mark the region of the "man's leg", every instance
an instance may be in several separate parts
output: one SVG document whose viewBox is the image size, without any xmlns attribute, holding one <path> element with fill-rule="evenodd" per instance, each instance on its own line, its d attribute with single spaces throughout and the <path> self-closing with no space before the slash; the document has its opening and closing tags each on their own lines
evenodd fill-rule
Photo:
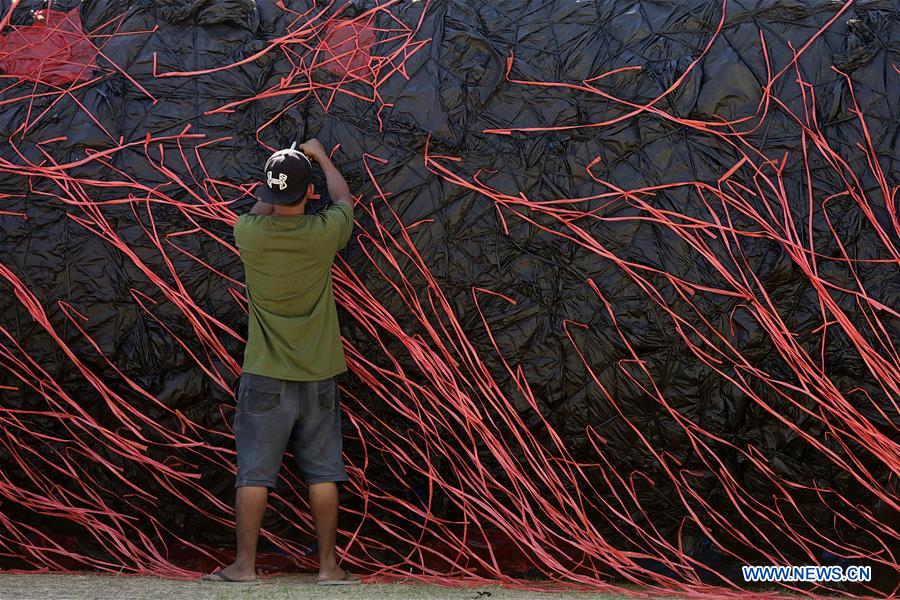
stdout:
<svg viewBox="0 0 900 600">
<path fill-rule="evenodd" d="M 348 481 L 342 457 L 342 445 L 339 394 L 335 379 L 331 379 L 314 382 L 306 382 L 301 390 L 300 415 L 294 434 L 293 447 L 296 461 L 309 486 L 309 503 L 317 537 L 320 562 L 318 579 L 320 583 L 359 583 L 359 578 L 351 575 L 338 566 L 335 549 L 339 502 L 337 482 Z"/>
<path fill-rule="evenodd" d="M 320 562 L 319 579 L 341 579 L 344 575 L 344 571 L 338 567 L 335 550 L 338 510 L 338 494 L 337 485 L 333 482 L 325 482 L 309 485 L 309 496 L 310 508 L 316 531 Z"/>
<path fill-rule="evenodd" d="M 268 488 L 276 485 L 284 451 L 296 418 L 296 403 L 288 397 L 289 382 L 247 373 L 242 375 L 233 427 L 237 454 L 236 494 L 235 501 L 236 555 L 235 561 L 219 571 L 203 576 L 203 580 L 220 581 L 256 581 L 255 560 L 259 531 L 267 504 Z"/>
<path fill-rule="evenodd" d="M 235 511 L 236 515 L 236 559 L 232 564 L 222 570 L 223 574 L 231 580 L 255 580 L 256 576 L 255 563 L 258 535 L 267 504 L 268 487 L 244 486 L 236 489 Z"/>
</svg>

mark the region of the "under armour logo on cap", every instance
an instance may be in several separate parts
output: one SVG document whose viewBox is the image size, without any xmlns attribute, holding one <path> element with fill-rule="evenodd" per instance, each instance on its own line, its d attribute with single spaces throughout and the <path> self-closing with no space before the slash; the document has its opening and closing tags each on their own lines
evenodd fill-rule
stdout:
<svg viewBox="0 0 900 600">
<path fill-rule="evenodd" d="M 285 190 L 287 186 L 287 175 L 284 173 L 280 173 L 277 179 L 273 178 L 272 171 L 267 171 L 267 185 L 273 190 L 276 184 L 280 190 Z"/>
</svg>

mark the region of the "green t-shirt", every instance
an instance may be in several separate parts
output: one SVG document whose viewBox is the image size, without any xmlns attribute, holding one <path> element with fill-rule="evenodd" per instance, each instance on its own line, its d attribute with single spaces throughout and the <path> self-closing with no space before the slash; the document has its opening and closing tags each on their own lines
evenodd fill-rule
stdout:
<svg viewBox="0 0 900 600">
<path fill-rule="evenodd" d="M 244 265 L 249 305 L 248 336 L 243 366 L 245 372 L 293 381 L 309 381 L 326 379 L 347 370 L 332 287 L 331 267 L 336 253 L 347 244 L 353 225 L 353 209 L 346 205 L 338 203 L 317 214 L 288 216 L 244 214 L 237 219 L 234 229 L 235 241 Z"/>
</svg>

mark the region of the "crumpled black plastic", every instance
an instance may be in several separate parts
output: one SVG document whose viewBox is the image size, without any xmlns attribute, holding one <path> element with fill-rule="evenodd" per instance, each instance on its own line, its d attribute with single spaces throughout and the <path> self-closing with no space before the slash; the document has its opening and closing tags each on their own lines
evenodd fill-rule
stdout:
<svg viewBox="0 0 900 600">
<path fill-rule="evenodd" d="M 583 282 L 590 277 L 613 295 L 620 324 L 678 412 L 736 444 L 754 442 L 781 474 L 809 484 L 825 480 L 856 504 L 873 505 L 867 492 L 831 464 L 812 460 L 809 447 L 703 368 L 680 345 L 658 308 L 608 263 L 515 220 L 505 236 L 491 201 L 442 181 L 423 167 L 424 144 L 429 135 L 433 152 L 462 156 L 466 167 L 497 170 L 484 179 L 499 189 L 526 190 L 534 198 L 577 197 L 595 190 L 582 168 L 602 153 L 601 175 L 624 189 L 678 179 L 712 180 L 730 167 L 729 156 L 710 141 L 646 115 L 608 128 L 514 136 L 484 134 L 485 128 L 586 123 L 619 110 L 598 99 L 510 84 L 504 79 L 505 59 L 513 51 L 515 76 L 528 80 L 576 81 L 617 66 L 640 64 L 644 71 L 618 80 L 633 101 L 649 100 L 678 77 L 714 29 L 719 3 L 571 2 L 471 3 L 451 0 L 434 3 L 421 32 L 433 41 L 409 63 L 409 79 L 393 78 L 380 90 L 395 106 L 384 111 L 385 129 L 379 132 L 374 109 L 361 100 L 341 96 L 326 115 L 315 102 L 288 110 L 265 135 L 273 146 L 314 135 L 330 145 L 341 143 L 340 164 L 356 193 L 371 194 L 361 159 L 364 151 L 391 160 L 372 168 L 404 223 L 434 219 L 418 233 L 417 245 L 454 304 L 475 345 L 503 382 L 495 353 L 471 307 L 470 287 L 477 285 L 516 295 L 518 305 L 483 303 L 487 320 L 506 359 L 525 368 L 543 412 L 577 457 L 591 458 L 584 428 L 589 424 L 602 434 L 621 471 L 660 475 L 659 467 L 591 384 L 560 326 L 564 318 L 592 325 L 592 334 L 580 340 L 585 354 L 637 426 L 659 446 L 678 456 L 685 468 L 699 469 L 679 427 L 612 368 L 625 349 Z M 122 66 L 160 100 L 155 106 L 120 75 L 111 75 L 81 93 L 79 98 L 110 131 L 129 140 L 190 127 L 211 137 L 233 136 L 229 148 L 211 148 L 205 161 L 212 177 L 237 183 L 252 180 L 266 154 L 253 137 L 288 100 L 259 102 L 231 114 L 203 114 L 228 100 L 249 97 L 275 84 L 287 63 L 275 55 L 226 72 L 192 78 L 152 78 L 154 52 L 158 71 L 209 69 L 241 59 L 283 31 L 286 22 L 272 2 L 216 0 L 138 2 L 86 0 L 79 8 L 87 31 L 126 11 L 122 31 L 160 28 L 142 44 L 126 36 L 109 41 L 105 59 Z M 28 221 L 0 215 L 0 257 L 49 305 L 60 299 L 91 311 L 93 336 L 112 360 L 161 401 L 209 427 L 219 426 L 218 403 L 229 401 L 158 325 L 134 308 L 128 289 L 148 284 L 100 240 L 72 224 L 64 207 L 30 194 L 4 200 L 5 209 L 28 211 Z M 822 129 L 859 174 L 867 170 L 852 147 L 859 139 L 844 82 L 829 70 L 832 63 L 852 76 L 860 109 L 877 133 L 873 142 L 887 174 L 897 174 L 898 46 L 897 6 L 890 2 L 866 2 L 855 5 L 800 62 L 807 81 L 815 82 Z M 803 40 L 835 12 L 832 2 L 768 1 L 730 4 L 723 39 L 688 80 L 666 100 L 666 110 L 686 118 L 738 117 L 756 104 L 761 83 L 759 29 L 765 31 L 773 63 L 783 65 L 790 59 L 786 40 Z M 779 247 L 760 241 L 749 255 L 756 272 L 794 329 L 808 331 L 819 317 L 806 284 Z M 86 391 L 86 409 L 103 411 L 87 386 L 9 294 L 0 295 L 0 321 L 68 389 Z M 682 275 L 694 269 L 687 250 L 650 227 L 629 225 L 617 230 L 598 228 L 597 235 L 631 259 Z M 68 134 L 68 141 L 53 148 L 58 161 L 110 144 L 67 97 L 27 135 L 31 142 Z M 744 354 L 773 374 L 783 370 L 768 340 L 734 302 L 723 304 L 697 299 L 705 314 L 723 326 L 733 317 Z M 229 284 L 192 267 L 188 258 L 173 256 L 186 283 L 222 320 L 241 330 L 244 321 L 227 292 Z M 855 382 L 880 402 L 888 401 L 880 391 L 866 386 L 864 366 L 845 340 L 834 338 L 824 350 L 830 376 L 846 390 Z M 657 528 L 676 537 L 684 511 L 670 491 L 637 484 L 640 497 L 658 519 Z M 801 133 L 790 120 L 774 113 L 768 126 L 749 137 L 770 151 L 798 151 Z M 865 270 L 866 289 L 894 308 L 900 305 L 900 283 L 895 270 Z M 774 490 L 724 447 L 723 458 L 746 488 L 764 498 Z M 863 254 L 877 242 L 851 218 L 836 224 L 851 253 Z M 114 165 L 151 186 L 164 180 L 123 151 Z M 0 112 L 0 137 L 5 139 L 23 120 L 25 107 L 12 104 Z M 237 257 L 194 249 L 216 268 L 240 279 Z M 108 367 L 69 329 L 66 338 L 83 351 L 83 361 L 101 373 Z M 377 353 L 377 347 L 342 314 L 346 334 L 359 348 Z M 184 522 L 192 508 L 164 502 L 159 513 L 171 523 Z M 120 229 L 141 253 L 141 232 L 121 208 Z M 0 192 L 18 194 L 29 189 L 24 179 L 0 173 Z M 363 270 L 362 278 L 392 310 L 390 287 Z M 189 334 L 176 308 L 156 307 L 178 334 Z M 711 504 L 730 510 L 714 478 L 704 477 Z M 808 526 L 841 533 L 843 526 L 811 511 Z M 887 432 L 895 428 L 864 402 L 858 409 Z M 700 531 L 684 532 L 686 549 L 706 547 Z M 674 193 L 663 200 L 686 215 L 695 209 Z M 94 163 L 79 170 L 79 176 L 102 179 L 105 170 Z M 20 407 L 39 407 L 40 399 L 28 394 L 15 400 Z M 210 526 L 191 533 L 211 540 L 222 536 Z M 352 266 L 365 263 L 352 246 L 346 254 Z M 519 406 L 527 423 L 538 423 L 523 400 Z M 219 473 L 209 485 L 225 488 L 229 476 Z M 796 183 L 804 174 L 796 163 L 787 171 Z M 0 145 L 0 156 L 16 161 L 9 148 Z M 32 160 L 38 153 L 27 143 L 20 145 Z M 50 310 L 50 319 L 63 328 L 63 317 Z M 177 228 L 160 213 L 156 224 Z M 692 273 L 712 285 L 714 274 Z M 235 357 L 243 349 L 230 341 Z"/>
</svg>

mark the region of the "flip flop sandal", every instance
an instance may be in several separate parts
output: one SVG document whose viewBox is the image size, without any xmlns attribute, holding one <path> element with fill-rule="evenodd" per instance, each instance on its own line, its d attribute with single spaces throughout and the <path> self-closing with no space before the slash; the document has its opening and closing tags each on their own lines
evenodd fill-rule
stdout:
<svg viewBox="0 0 900 600">
<path fill-rule="evenodd" d="M 212 573 L 201 577 L 200 582 L 203 583 L 224 583 L 234 585 L 259 585 L 260 582 L 259 578 L 247 581 L 239 580 L 235 580 L 228 577 L 220 569 Z"/>
<path fill-rule="evenodd" d="M 327 586 L 344 585 L 357 585 L 361 583 L 361 580 L 345 570 L 344 576 L 340 579 L 317 580 L 317 585 Z"/>
</svg>

